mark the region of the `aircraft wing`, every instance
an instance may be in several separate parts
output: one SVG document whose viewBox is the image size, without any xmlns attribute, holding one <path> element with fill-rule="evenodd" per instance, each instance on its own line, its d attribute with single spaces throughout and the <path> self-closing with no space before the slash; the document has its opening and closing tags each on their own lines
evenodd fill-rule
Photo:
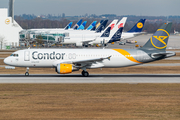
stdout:
<svg viewBox="0 0 180 120">
<path fill-rule="evenodd" d="M 103 58 L 98 58 L 92 59 L 82 60 L 72 61 L 72 64 L 85 63 L 89 63 L 102 61 L 102 60 L 106 59 L 110 60 L 111 56 Z"/>
<path fill-rule="evenodd" d="M 100 62 L 106 59 L 110 60 L 111 56 L 102 58 L 86 59 L 82 60 L 66 61 L 63 61 L 59 62 L 61 61 L 56 61 L 56 62 L 52 64 L 55 66 L 57 66 L 57 64 L 61 63 L 74 64 L 75 66 L 80 68 L 85 66 L 90 65 L 93 63 Z"/>
</svg>

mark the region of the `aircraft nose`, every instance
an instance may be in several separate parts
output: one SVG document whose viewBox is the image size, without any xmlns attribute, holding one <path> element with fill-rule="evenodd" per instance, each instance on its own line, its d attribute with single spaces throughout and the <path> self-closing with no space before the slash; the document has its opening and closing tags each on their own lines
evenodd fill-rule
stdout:
<svg viewBox="0 0 180 120">
<path fill-rule="evenodd" d="M 5 64 L 9 65 L 10 64 L 10 60 L 7 58 L 5 58 L 4 61 Z"/>
</svg>

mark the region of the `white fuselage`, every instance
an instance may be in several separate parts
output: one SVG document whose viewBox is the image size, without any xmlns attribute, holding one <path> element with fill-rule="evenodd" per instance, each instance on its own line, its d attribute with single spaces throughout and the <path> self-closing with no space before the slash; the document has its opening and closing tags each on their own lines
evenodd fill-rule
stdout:
<svg viewBox="0 0 180 120">
<path fill-rule="evenodd" d="M 142 63 L 137 61 L 133 58 L 135 58 L 138 56 L 136 55 L 139 50 L 138 51 L 134 50 L 133 53 L 135 54 L 130 54 L 126 52 L 125 53 L 125 50 L 118 49 L 122 51 L 120 52 L 119 52 L 114 49 L 27 49 L 25 50 L 20 50 L 16 52 L 13 53 L 12 56 L 7 57 L 4 61 L 7 64 L 12 66 L 23 67 L 56 67 L 57 64 L 62 63 L 72 63 L 76 61 L 96 59 L 97 58 L 102 58 L 109 57 L 110 55 L 110 59 L 105 59 L 99 62 L 97 61 L 91 63 L 87 68 L 92 68 L 111 67 L 121 67 L 135 65 Z M 149 58 L 147 55 L 146 57 L 149 59 Z M 82 64 L 84 63 L 83 61 Z"/>
</svg>

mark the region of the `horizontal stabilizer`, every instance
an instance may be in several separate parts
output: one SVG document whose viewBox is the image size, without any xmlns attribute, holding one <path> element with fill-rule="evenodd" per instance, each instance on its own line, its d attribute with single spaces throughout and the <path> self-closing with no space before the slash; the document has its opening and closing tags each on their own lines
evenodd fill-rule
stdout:
<svg viewBox="0 0 180 120">
<path fill-rule="evenodd" d="M 153 53 L 150 55 L 154 58 L 155 58 L 166 57 L 164 58 L 175 56 L 176 54 L 176 53 L 171 51 L 167 51 L 165 52 Z"/>
</svg>

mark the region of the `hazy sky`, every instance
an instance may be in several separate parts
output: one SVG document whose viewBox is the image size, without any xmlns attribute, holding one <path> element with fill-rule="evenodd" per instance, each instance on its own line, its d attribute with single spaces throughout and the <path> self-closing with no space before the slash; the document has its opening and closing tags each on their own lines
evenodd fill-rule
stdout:
<svg viewBox="0 0 180 120">
<path fill-rule="evenodd" d="M 176 15 L 180 15 L 180 0 L 15 0 L 15 15 L 28 14 L 42 15 L 43 14 L 54 14 L 56 15 L 64 13 L 67 15 L 65 16 L 83 15 L 87 13 L 88 14 L 94 14 L 99 15 L 106 14 L 127 15 L 133 15 L 154 16 L 163 16 Z M 0 8 L 7 8 L 9 3 L 9 0 L 0 0 Z"/>
</svg>

